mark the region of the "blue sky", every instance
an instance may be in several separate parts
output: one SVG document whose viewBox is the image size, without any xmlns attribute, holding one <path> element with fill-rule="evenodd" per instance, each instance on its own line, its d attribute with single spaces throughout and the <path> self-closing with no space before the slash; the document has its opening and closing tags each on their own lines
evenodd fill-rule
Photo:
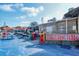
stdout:
<svg viewBox="0 0 79 59">
<path fill-rule="evenodd" d="M 69 8 L 74 7 L 75 8 L 79 6 L 79 4 L 75 3 L 77 4 L 74 3 L 70 4 L 71 3 L 67 4 L 69 3 L 0 3 L 0 26 L 2 26 L 4 22 L 6 22 L 8 26 L 27 26 L 31 23 L 29 22 L 37 21 L 40 25 L 41 23 L 41 18 L 44 17 L 44 23 L 46 23 L 48 19 L 50 19 L 54 17 L 58 18 L 57 19 L 57 20 L 61 20 L 63 16 L 68 10 Z"/>
</svg>

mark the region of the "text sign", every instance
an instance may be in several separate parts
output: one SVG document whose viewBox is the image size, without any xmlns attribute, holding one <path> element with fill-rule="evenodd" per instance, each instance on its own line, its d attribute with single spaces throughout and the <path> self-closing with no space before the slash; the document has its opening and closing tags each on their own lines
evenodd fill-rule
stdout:
<svg viewBox="0 0 79 59">
<path fill-rule="evenodd" d="M 75 40 L 79 40 L 79 34 L 46 34 L 46 40 L 67 40 L 71 41 Z"/>
</svg>

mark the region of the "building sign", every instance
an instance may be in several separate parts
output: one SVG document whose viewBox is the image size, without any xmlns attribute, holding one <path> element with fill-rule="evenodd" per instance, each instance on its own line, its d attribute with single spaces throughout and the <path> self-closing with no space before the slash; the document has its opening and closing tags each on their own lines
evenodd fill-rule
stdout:
<svg viewBox="0 0 79 59">
<path fill-rule="evenodd" d="M 69 40 L 70 41 L 79 40 L 79 34 L 66 34 L 68 35 L 64 34 L 46 34 L 46 40 Z"/>
</svg>

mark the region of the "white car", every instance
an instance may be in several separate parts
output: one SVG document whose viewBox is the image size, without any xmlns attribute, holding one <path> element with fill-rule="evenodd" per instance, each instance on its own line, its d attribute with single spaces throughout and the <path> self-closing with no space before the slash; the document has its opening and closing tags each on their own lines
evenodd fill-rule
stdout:
<svg viewBox="0 0 79 59">
<path fill-rule="evenodd" d="M 0 35 L 0 39 L 4 40 L 13 39 L 13 36 L 8 32 L 1 32 Z"/>
</svg>

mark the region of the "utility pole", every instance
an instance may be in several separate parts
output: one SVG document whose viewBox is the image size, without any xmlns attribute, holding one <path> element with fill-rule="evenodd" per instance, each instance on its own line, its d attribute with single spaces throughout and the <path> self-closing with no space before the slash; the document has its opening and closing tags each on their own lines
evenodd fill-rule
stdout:
<svg viewBox="0 0 79 59">
<path fill-rule="evenodd" d="M 7 26 L 6 25 L 6 22 L 4 22 L 3 27 Z"/>
<path fill-rule="evenodd" d="M 43 20 L 44 18 L 42 16 L 41 21 L 43 25 Z"/>
<path fill-rule="evenodd" d="M 43 31 L 44 30 L 43 25 L 43 20 L 44 18 L 42 16 L 41 21 L 42 25 L 41 30 Z"/>
</svg>

